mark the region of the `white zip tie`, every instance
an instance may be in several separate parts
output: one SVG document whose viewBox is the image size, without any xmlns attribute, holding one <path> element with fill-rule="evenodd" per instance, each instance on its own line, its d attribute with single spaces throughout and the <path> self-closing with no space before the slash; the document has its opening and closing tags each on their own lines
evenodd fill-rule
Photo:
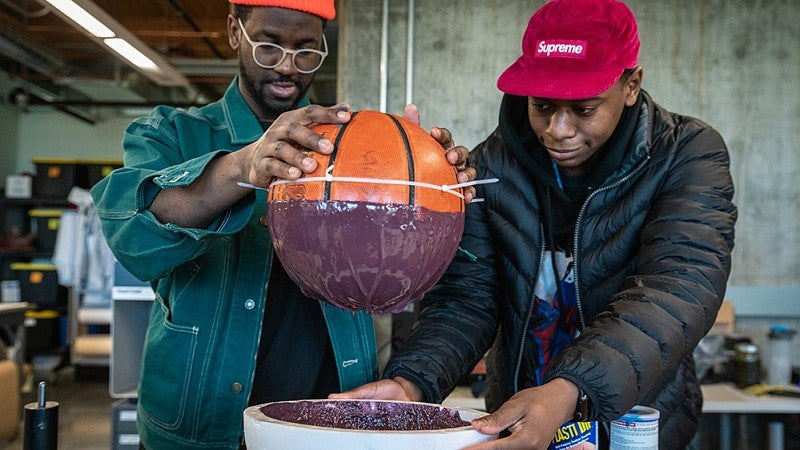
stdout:
<svg viewBox="0 0 800 450">
<path fill-rule="evenodd" d="M 449 193 L 463 199 L 463 195 L 454 189 L 482 184 L 489 184 L 499 182 L 499 178 L 493 178 L 478 180 L 452 185 L 437 185 L 430 183 L 403 180 L 381 179 L 354 177 L 340 177 L 332 175 L 333 164 L 326 169 L 325 176 L 321 177 L 306 177 L 293 180 L 289 180 L 283 179 L 274 181 L 266 188 L 243 182 L 238 182 L 237 185 L 241 187 L 262 190 L 269 190 L 273 185 L 320 181 L 330 182 L 335 181 L 378 184 L 397 185 L 410 185 L 427 188 Z M 484 202 L 484 198 L 473 198 L 470 203 Z"/>
<path fill-rule="evenodd" d="M 498 182 L 499 178 L 493 178 L 481 180 L 477 180 L 453 185 L 437 185 L 430 183 L 404 180 L 382 179 L 355 177 L 333 176 L 332 172 L 334 165 L 331 165 L 326 169 L 324 177 L 307 177 L 294 180 L 288 180 L 284 179 L 273 181 L 269 187 L 274 185 L 307 182 L 323 181 L 328 182 L 336 181 L 345 182 L 397 185 L 410 185 L 437 190 L 449 193 L 463 199 L 463 194 L 456 191 L 456 189 L 481 184 L 488 184 Z M 264 189 L 245 183 L 238 183 L 240 186 Z"/>
</svg>

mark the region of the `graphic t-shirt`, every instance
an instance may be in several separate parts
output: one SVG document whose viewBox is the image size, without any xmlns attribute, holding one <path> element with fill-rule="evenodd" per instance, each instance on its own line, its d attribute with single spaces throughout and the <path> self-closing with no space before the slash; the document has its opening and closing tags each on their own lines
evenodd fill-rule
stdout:
<svg viewBox="0 0 800 450">
<path fill-rule="evenodd" d="M 561 251 L 554 252 L 546 251 L 544 257 L 544 263 L 538 278 L 528 335 L 531 344 L 535 367 L 531 367 L 523 376 L 524 387 L 531 387 L 543 384 L 543 374 L 550 361 L 577 337 L 578 310 L 576 300 L 572 257 Z"/>
</svg>

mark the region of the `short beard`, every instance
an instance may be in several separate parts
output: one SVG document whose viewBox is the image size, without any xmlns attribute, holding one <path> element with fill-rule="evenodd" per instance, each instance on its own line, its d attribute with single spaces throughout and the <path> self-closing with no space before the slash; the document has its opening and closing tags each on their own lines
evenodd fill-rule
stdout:
<svg viewBox="0 0 800 450">
<path fill-rule="evenodd" d="M 242 64 L 240 59 L 239 68 L 239 75 L 242 79 L 246 90 L 250 97 L 257 105 L 259 109 L 256 113 L 260 112 L 266 120 L 274 120 L 280 115 L 285 112 L 295 109 L 300 101 L 305 95 L 309 88 L 310 84 L 304 86 L 295 80 L 290 80 L 298 87 L 298 93 L 294 100 L 290 104 L 287 100 L 270 99 L 266 97 L 264 86 L 269 81 L 263 80 L 256 80 L 250 76 L 246 69 Z"/>
</svg>

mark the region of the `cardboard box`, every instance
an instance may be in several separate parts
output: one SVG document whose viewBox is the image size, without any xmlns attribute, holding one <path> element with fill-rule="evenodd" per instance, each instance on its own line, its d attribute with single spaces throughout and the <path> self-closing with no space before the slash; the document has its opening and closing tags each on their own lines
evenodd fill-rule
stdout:
<svg viewBox="0 0 800 450">
<path fill-rule="evenodd" d="M 15 438 L 18 432 L 20 420 L 21 403 L 19 373 L 16 361 L 6 360 L 0 361 L 0 380 L 4 380 L 0 385 L 0 422 L 0 444 Z"/>
<path fill-rule="evenodd" d="M 714 324 L 708 334 L 733 334 L 735 329 L 735 311 L 732 302 L 726 299 L 722 303 L 715 320 Z"/>
</svg>

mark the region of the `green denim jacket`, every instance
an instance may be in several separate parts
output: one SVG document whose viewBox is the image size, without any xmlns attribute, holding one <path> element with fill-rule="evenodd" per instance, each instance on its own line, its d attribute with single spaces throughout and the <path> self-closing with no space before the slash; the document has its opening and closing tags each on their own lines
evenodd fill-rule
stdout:
<svg viewBox="0 0 800 450">
<path fill-rule="evenodd" d="M 200 108 L 186 110 L 159 106 L 148 116 L 134 121 L 123 134 L 124 164 L 92 188 L 92 193 L 107 241 L 121 264 L 139 279 L 150 280 L 156 295 L 145 340 L 139 387 L 137 426 L 143 443 L 153 449 L 238 448 L 242 431 L 242 414 L 247 405 L 253 378 L 273 249 L 267 227 L 258 220 L 265 213 L 266 195 L 260 190 L 239 202 L 206 229 L 192 229 L 161 223 L 147 209 L 160 189 L 191 184 L 211 160 L 253 142 L 263 134 L 262 127 L 242 97 L 235 79 L 221 100 Z M 342 391 L 377 379 L 377 359 L 371 318 L 363 312 L 353 313 L 320 302 L 327 321 Z"/>
</svg>

